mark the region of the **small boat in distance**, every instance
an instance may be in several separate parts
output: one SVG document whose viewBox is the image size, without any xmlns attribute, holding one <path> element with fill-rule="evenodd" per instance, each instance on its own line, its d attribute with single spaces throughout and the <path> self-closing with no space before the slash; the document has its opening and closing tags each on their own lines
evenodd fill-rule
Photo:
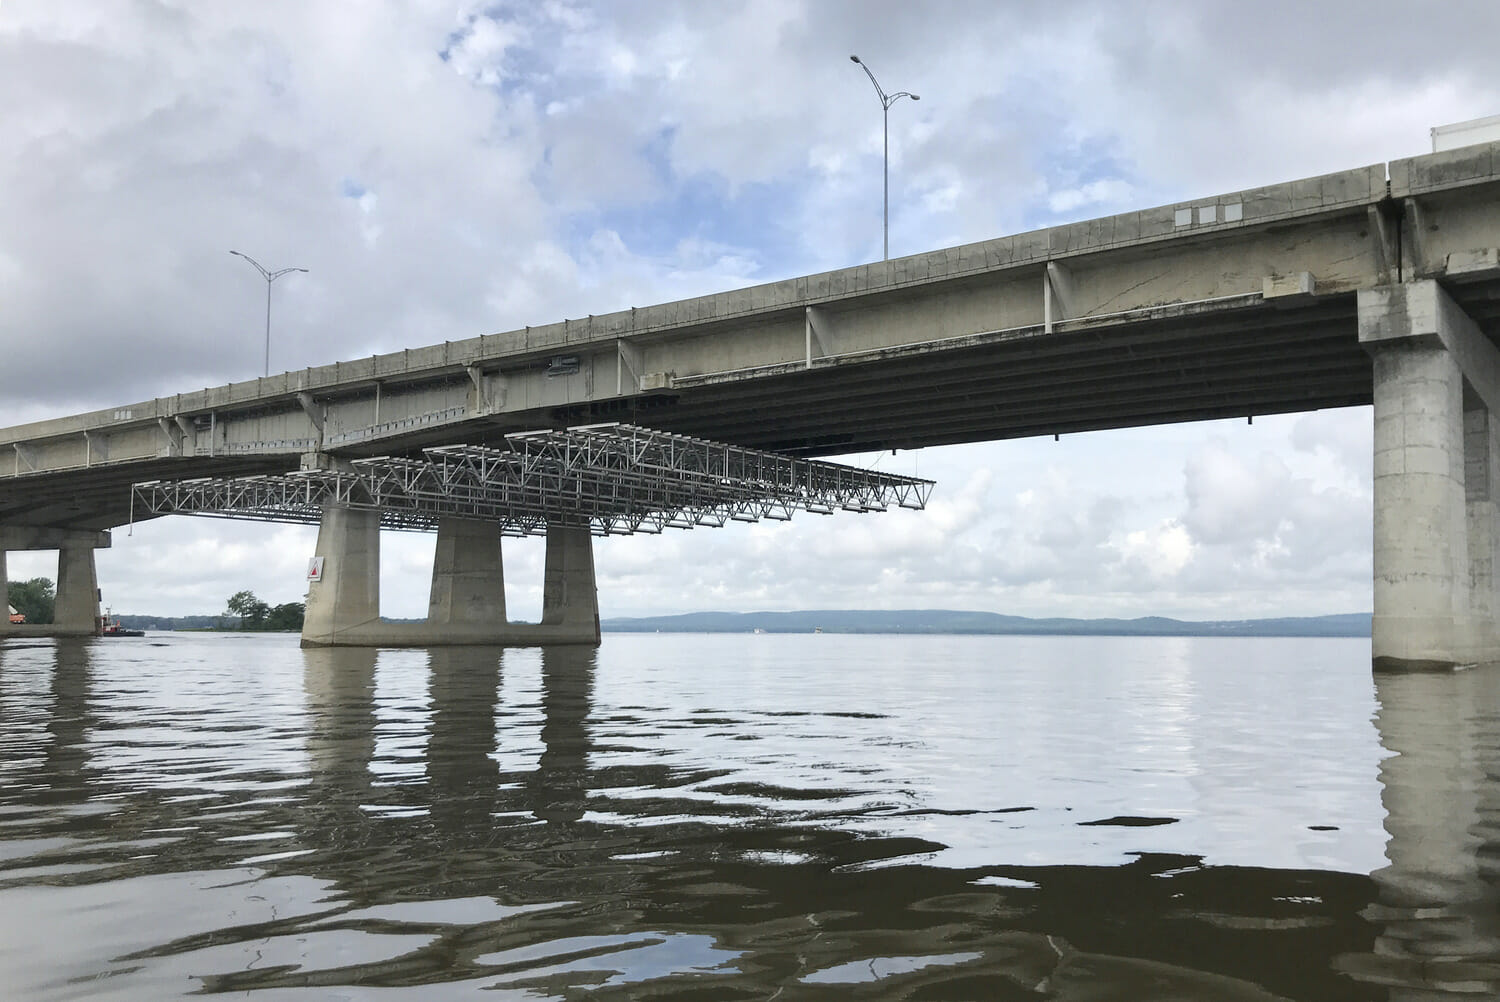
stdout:
<svg viewBox="0 0 1500 1002">
<path fill-rule="evenodd" d="M 105 614 L 100 617 L 99 628 L 99 636 L 106 637 L 145 637 L 145 630 L 131 629 L 122 627 L 117 617 L 113 618 L 107 609 Z"/>
</svg>

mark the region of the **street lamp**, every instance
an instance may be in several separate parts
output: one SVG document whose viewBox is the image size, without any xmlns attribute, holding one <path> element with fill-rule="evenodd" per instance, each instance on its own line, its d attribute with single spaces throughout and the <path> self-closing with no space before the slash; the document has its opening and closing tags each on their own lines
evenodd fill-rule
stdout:
<svg viewBox="0 0 1500 1002">
<path fill-rule="evenodd" d="M 269 375 L 270 318 L 271 306 L 271 285 L 277 279 L 290 273 L 297 272 L 307 273 L 309 269 L 301 268 L 285 268 L 270 272 L 254 259 L 247 255 L 235 250 L 230 250 L 229 253 L 247 260 L 265 279 L 267 283 L 267 296 L 265 334 L 265 376 Z"/>
<path fill-rule="evenodd" d="M 883 107 L 884 123 L 884 259 L 889 260 L 889 138 L 888 117 L 889 107 L 902 97 L 907 97 L 914 101 L 920 100 L 919 96 L 913 93 L 903 91 L 888 95 L 881 87 L 873 74 L 857 55 L 850 55 L 851 61 L 859 65 L 867 74 L 878 95 Z"/>
</svg>

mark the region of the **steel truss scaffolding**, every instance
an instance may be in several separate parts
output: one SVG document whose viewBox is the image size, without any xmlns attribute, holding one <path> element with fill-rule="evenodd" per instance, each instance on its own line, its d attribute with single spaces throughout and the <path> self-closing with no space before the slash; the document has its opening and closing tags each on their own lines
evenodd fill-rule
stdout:
<svg viewBox="0 0 1500 1002">
<path fill-rule="evenodd" d="M 934 482 L 802 459 L 623 424 L 603 424 L 507 435 L 503 447 L 456 445 L 425 449 L 423 459 L 381 458 L 354 460 L 335 469 L 306 470 L 283 475 L 142 482 L 133 486 L 132 508 L 154 515 L 187 514 L 305 523 L 318 523 L 325 505 L 381 510 L 384 528 L 433 530 L 444 515 L 496 522 L 507 536 L 543 534 L 549 521 L 590 526 L 595 535 L 658 533 L 667 528 L 718 527 L 730 521 L 786 520 L 798 509 L 815 513 L 883 511 L 891 506 L 924 509 Z"/>
</svg>

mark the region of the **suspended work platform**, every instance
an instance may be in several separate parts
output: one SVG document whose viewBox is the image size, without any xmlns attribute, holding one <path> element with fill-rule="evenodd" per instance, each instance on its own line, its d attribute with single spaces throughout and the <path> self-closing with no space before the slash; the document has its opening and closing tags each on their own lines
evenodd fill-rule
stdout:
<svg viewBox="0 0 1500 1002">
<path fill-rule="evenodd" d="M 316 555 L 310 564 L 303 646 L 428 646 L 458 644 L 599 644 L 600 631 L 591 535 L 616 535 L 790 518 L 794 512 L 881 511 L 893 506 L 923 509 L 934 482 L 767 452 L 624 424 L 601 424 L 508 435 L 494 446 L 450 445 L 424 449 L 421 458 L 385 457 L 350 461 L 320 453 L 304 456 L 303 469 L 293 473 L 137 483 L 132 488 L 132 515 L 186 514 L 320 524 Z M 381 528 L 437 531 L 429 615 L 425 622 L 390 622 L 379 615 L 379 538 Z M 512 623 L 506 617 L 500 536 L 543 535 L 547 540 L 541 623 Z"/>
<path fill-rule="evenodd" d="M 188 514 L 305 523 L 320 523 L 326 506 L 379 511 L 382 528 L 435 531 L 441 518 L 452 517 L 496 523 L 505 536 L 544 535 L 549 524 L 588 525 L 594 535 L 658 533 L 667 528 L 720 527 L 731 521 L 787 520 L 797 510 L 817 513 L 882 511 L 892 506 L 924 509 L 934 483 L 930 480 L 880 473 L 834 463 L 802 459 L 624 424 L 597 424 L 560 430 L 513 433 L 498 447 L 455 445 L 425 449 L 421 459 L 376 457 L 278 475 L 143 482 L 134 485 L 133 511 L 149 515 Z"/>
</svg>

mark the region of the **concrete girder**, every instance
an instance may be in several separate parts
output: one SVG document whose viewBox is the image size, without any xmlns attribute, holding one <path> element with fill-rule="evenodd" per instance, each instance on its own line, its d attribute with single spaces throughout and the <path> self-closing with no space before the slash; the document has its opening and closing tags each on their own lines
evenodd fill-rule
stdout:
<svg viewBox="0 0 1500 1002">
<path fill-rule="evenodd" d="M 615 343 L 616 355 L 616 395 L 623 395 L 628 392 L 639 393 L 644 370 L 642 353 L 639 347 L 623 339 L 617 339 Z"/>
<path fill-rule="evenodd" d="M 1401 254 L 1401 210 L 1391 199 L 1385 199 L 1368 207 L 1367 212 L 1372 243 L 1372 257 L 1377 285 L 1387 285 L 1401 280 L 1400 270 Z"/>
<path fill-rule="evenodd" d="M 299 392 L 296 396 L 297 401 L 303 412 L 317 431 L 321 434 L 324 428 L 325 420 L 325 409 L 315 398 L 311 393 Z"/>
<path fill-rule="evenodd" d="M 466 371 L 473 385 L 474 403 L 472 410 L 481 415 L 490 415 L 504 410 L 506 406 L 509 380 L 504 371 L 486 371 L 483 367 L 476 365 L 466 366 Z M 379 416 L 377 411 L 377 425 Z"/>
<path fill-rule="evenodd" d="M 156 419 L 165 441 L 164 449 L 158 451 L 158 456 L 181 457 L 183 453 L 183 430 L 179 425 L 164 417 Z"/>
<path fill-rule="evenodd" d="M 1071 273 L 1065 265 L 1057 261 L 1047 261 L 1043 278 L 1043 329 L 1045 334 L 1052 334 L 1055 328 L 1055 324 L 1074 315 L 1075 307 L 1074 303 L 1075 297 Z"/>
<path fill-rule="evenodd" d="M 833 353 L 831 349 L 831 328 L 827 312 L 817 307 L 809 305 L 804 310 L 805 336 L 805 368 L 812 369 L 816 358 L 828 357 Z"/>
<path fill-rule="evenodd" d="M 108 530 L 88 530 L 25 526 L 0 526 L 0 551 L 41 550 L 50 550 L 67 548 L 96 549 L 112 547 L 111 534 Z"/>
<path fill-rule="evenodd" d="M 1420 280 L 1406 283 L 1361 290 L 1358 296 L 1359 337 L 1366 350 L 1386 342 L 1416 339 L 1436 342 L 1453 355 L 1464 377 L 1491 411 L 1500 412 L 1500 353 L 1475 323 L 1437 281 Z"/>
</svg>

